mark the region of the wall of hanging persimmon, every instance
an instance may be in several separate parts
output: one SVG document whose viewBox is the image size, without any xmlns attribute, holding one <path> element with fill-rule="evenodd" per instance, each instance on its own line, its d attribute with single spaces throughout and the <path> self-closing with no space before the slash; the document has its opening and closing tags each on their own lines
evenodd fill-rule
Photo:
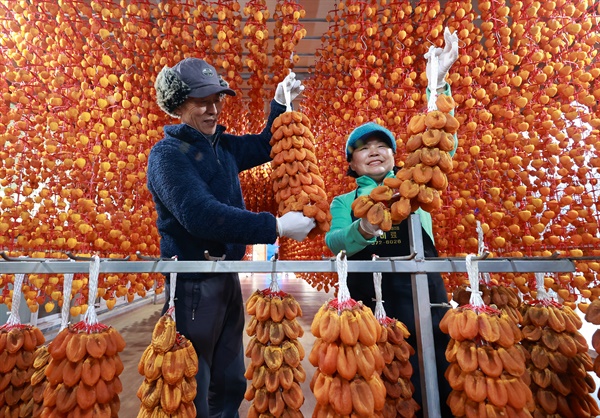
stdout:
<svg viewBox="0 0 600 418">
<path fill-rule="evenodd" d="M 600 256 L 599 221 L 600 101 L 600 6 L 592 0 L 524 1 L 341 1 L 327 17 L 331 26 L 324 35 L 313 77 L 307 81 L 301 109 L 311 120 L 328 197 L 351 190 L 354 182 L 347 177 L 343 148 L 348 132 L 363 121 L 376 120 L 395 132 L 399 141 L 398 163 L 405 157 L 406 127 L 411 116 L 425 110 L 424 54 L 431 44 L 442 45 L 444 26 L 458 32 L 461 54 L 449 77 L 457 107 L 459 144 L 442 209 L 433 213 L 437 247 L 443 256 L 477 252 L 477 221 L 481 223 L 487 248 L 496 256 L 542 256 L 558 251 L 570 256 Z M 264 122 L 264 101 L 272 97 L 273 88 L 294 64 L 289 55 L 305 34 L 301 1 L 279 0 L 275 10 L 267 10 L 265 1 L 251 0 L 242 7 L 236 1 L 54 1 L 0 0 L 0 93 L 0 247 L 15 255 L 63 258 L 62 251 L 120 257 L 137 252 L 158 256 L 158 238 L 152 201 L 145 187 L 146 158 L 151 147 L 162 135 L 162 126 L 170 121 L 154 104 L 153 77 L 165 65 L 172 65 L 187 55 L 203 56 L 220 70 L 234 89 L 240 87 L 242 71 L 251 72 L 249 101 L 229 101 L 223 123 L 236 133 L 259 130 Z M 547 282 L 569 303 L 584 302 L 599 295 L 597 260 L 578 261 L 578 273 L 547 278 Z M 157 279 L 156 275 L 109 275 L 100 281 L 100 295 L 108 300 L 144 294 Z M 277 210 L 269 185 L 269 165 L 241 175 L 247 204 L 251 210 Z M 31 309 L 48 299 L 61 300 L 61 279 L 31 275 L 24 291 Z M 321 237 L 301 243 L 282 242 L 282 258 L 313 259 L 329 254 Z M 533 276 L 493 275 L 493 281 L 516 285 L 527 295 Z M 317 288 L 335 285 L 333 275 L 305 276 Z M 0 276 L 1 299 L 9 295 L 10 276 Z M 449 291 L 465 278 L 448 274 Z M 266 18 L 276 18 L 275 34 L 268 34 Z M 86 291 L 85 281 L 73 293 Z"/>
</svg>

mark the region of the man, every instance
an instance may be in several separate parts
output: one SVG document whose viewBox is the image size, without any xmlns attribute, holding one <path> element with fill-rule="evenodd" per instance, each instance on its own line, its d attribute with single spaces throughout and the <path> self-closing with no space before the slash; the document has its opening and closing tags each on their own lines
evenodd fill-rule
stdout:
<svg viewBox="0 0 600 418">
<path fill-rule="evenodd" d="M 268 212 L 254 213 L 245 209 L 238 173 L 270 161 L 271 126 L 274 119 L 286 110 L 284 93 L 289 92 L 292 101 L 304 88 L 292 72 L 278 85 L 266 126 L 261 133 L 237 136 L 226 133 L 226 128 L 217 122 L 225 104 L 224 95 L 236 95 L 219 76 L 213 66 L 198 58 L 186 58 L 171 68 L 166 67 L 158 74 L 155 84 L 158 105 L 169 115 L 181 119 L 181 124 L 164 126 L 164 138 L 153 146 L 148 161 L 147 184 L 153 198 L 158 216 L 157 225 L 161 238 L 161 256 L 167 258 L 177 256 L 178 260 L 205 260 L 205 250 L 213 257 L 224 257 L 228 260 L 241 260 L 248 244 L 274 243 L 279 235 L 302 241 L 315 225 L 314 220 L 303 216 L 301 212 L 290 212 L 278 219 Z M 198 385 L 195 403 L 198 417 L 238 417 L 238 410 L 246 388 L 242 336 L 244 324 L 244 308 L 238 274 L 230 273 L 184 273 L 177 276 L 175 312 L 178 331 L 192 341 L 199 358 Z"/>
</svg>

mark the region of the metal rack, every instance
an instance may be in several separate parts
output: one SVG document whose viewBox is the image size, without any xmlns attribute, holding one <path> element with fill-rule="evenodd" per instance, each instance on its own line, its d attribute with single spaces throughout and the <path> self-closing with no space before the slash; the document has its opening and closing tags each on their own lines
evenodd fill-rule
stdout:
<svg viewBox="0 0 600 418">
<path fill-rule="evenodd" d="M 347 260 L 347 272 L 411 273 L 416 324 L 417 349 L 420 367 L 424 417 L 439 417 L 441 412 L 436 369 L 431 310 L 427 280 L 427 273 L 467 273 L 465 258 L 458 257 L 436 258 L 425 258 L 422 240 L 422 230 L 418 214 L 412 214 L 409 219 L 410 256 L 385 258 L 363 261 Z M 151 259 L 147 257 L 139 257 L 142 261 L 130 261 L 128 257 L 124 259 L 102 259 L 100 265 L 100 273 L 230 273 L 235 272 L 262 273 L 311 272 L 315 273 L 336 272 L 336 259 L 294 261 L 290 260 L 258 261 L 228 261 L 205 254 L 206 261 L 177 261 L 169 259 Z M 479 272 L 512 273 L 543 272 L 547 273 L 574 272 L 575 266 L 571 258 L 558 258 L 557 254 L 550 257 L 490 258 L 485 254 L 478 258 Z M 89 273 L 89 258 L 69 255 L 71 259 L 49 259 L 11 258 L 3 254 L 0 263 L 0 274 L 46 274 Z"/>
<path fill-rule="evenodd" d="M 143 261 L 124 261 L 120 259 L 102 259 L 100 265 L 100 273 L 212 273 L 250 272 L 259 273 L 312 272 L 319 273 L 336 272 L 335 259 L 309 260 L 245 261 L 229 261 L 225 260 L 209 261 L 175 261 L 171 260 Z M 467 271 L 464 258 L 457 257 L 439 258 L 418 258 L 416 253 L 409 257 L 380 258 L 376 261 L 368 260 L 362 261 L 348 260 L 348 272 L 374 272 L 427 273 L 438 272 L 463 273 Z M 570 259 L 562 258 L 522 257 L 524 258 L 488 258 L 479 261 L 479 272 L 517 273 L 534 272 L 573 272 L 575 267 Z M 0 274 L 46 274 L 89 273 L 89 263 L 85 261 L 71 262 L 65 259 L 39 259 L 0 260 Z"/>
</svg>

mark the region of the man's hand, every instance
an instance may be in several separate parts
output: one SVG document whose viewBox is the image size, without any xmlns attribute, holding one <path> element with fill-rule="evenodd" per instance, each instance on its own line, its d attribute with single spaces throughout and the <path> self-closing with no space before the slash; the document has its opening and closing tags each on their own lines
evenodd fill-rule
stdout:
<svg viewBox="0 0 600 418">
<path fill-rule="evenodd" d="M 304 90 L 304 86 L 302 84 L 300 80 L 296 80 L 296 76 L 294 72 L 290 72 L 283 81 L 278 84 L 275 94 L 275 100 L 280 104 L 285 105 L 283 106 L 291 105 L 291 102 Z M 287 103 L 286 94 L 289 98 L 289 103 Z"/>
<path fill-rule="evenodd" d="M 304 216 L 302 212 L 298 211 L 291 211 L 278 218 L 277 219 L 277 227 L 278 235 L 291 238 L 297 241 L 301 241 L 305 239 L 310 231 L 316 226 L 315 219 Z"/>
</svg>

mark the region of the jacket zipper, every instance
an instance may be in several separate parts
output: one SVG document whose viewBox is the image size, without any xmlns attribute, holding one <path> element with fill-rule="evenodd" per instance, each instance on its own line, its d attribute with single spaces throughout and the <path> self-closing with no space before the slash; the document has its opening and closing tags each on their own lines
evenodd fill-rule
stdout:
<svg viewBox="0 0 600 418">
<path fill-rule="evenodd" d="M 217 150 L 217 145 L 220 139 L 221 134 L 222 133 L 217 131 L 215 134 L 215 136 L 214 140 L 211 144 L 211 149 L 212 147 L 213 151 L 215 154 L 216 159 L 219 165 L 221 165 L 220 159 Z"/>
</svg>

